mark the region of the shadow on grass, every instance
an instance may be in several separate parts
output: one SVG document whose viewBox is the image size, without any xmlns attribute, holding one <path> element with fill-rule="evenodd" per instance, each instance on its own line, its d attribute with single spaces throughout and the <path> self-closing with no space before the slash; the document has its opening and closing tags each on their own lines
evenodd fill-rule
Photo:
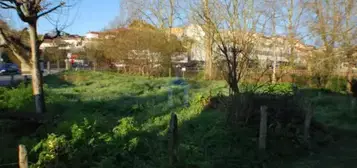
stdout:
<svg viewBox="0 0 357 168">
<path fill-rule="evenodd" d="M 204 100 L 191 100 L 191 106 L 187 108 L 182 106 L 182 89 L 178 88 L 173 92 L 179 95 L 173 107 L 168 107 L 167 97 L 168 93 L 164 91 L 153 94 L 145 94 L 145 92 L 139 92 L 135 95 L 114 95 L 110 98 L 102 99 L 82 100 L 79 94 L 73 94 L 63 93 L 53 97 L 62 97 L 64 98 L 49 102 L 48 107 L 50 111 L 50 120 L 32 135 L 14 140 L 7 148 L 15 156 L 8 160 L 0 160 L 0 163 L 16 162 L 16 150 L 12 149 L 19 143 L 25 143 L 30 149 L 41 140 L 47 141 L 48 133 L 55 133 L 57 140 L 62 135 L 66 136 L 64 144 L 57 149 L 64 149 L 59 154 L 59 163 L 54 161 L 47 161 L 47 165 L 59 165 L 71 167 L 168 167 L 167 144 L 167 138 L 166 134 L 171 111 L 177 113 L 179 121 L 179 132 L 178 161 L 176 167 L 255 167 L 261 162 L 260 154 L 257 149 L 257 140 L 258 130 L 256 125 L 236 128 L 227 127 L 224 109 L 203 108 Z M 270 139 L 268 143 L 268 151 L 271 155 L 268 165 L 275 167 L 321 167 L 317 163 L 330 167 L 336 166 L 343 167 L 352 167 L 357 163 L 352 154 L 357 154 L 356 139 L 346 132 L 333 142 L 326 146 L 321 147 L 311 152 L 294 148 L 294 140 L 282 139 L 277 136 Z M 62 83 L 61 79 L 49 77 L 48 83 L 49 87 L 72 87 L 71 83 Z M 38 152 L 31 152 L 30 161 L 36 161 L 40 151 L 52 152 L 43 146 Z M 256 110 L 261 105 L 267 104 L 279 107 L 280 103 L 259 101 L 254 104 Z M 333 97 L 337 96 L 323 93 L 320 99 Z M 326 139 L 329 135 L 322 133 L 315 138 Z M 333 130 L 341 134 L 341 130 Z M 294 157 L 298 150 L 299 156 Z"/>
<path fill-rule="evenodd" d="M 183 122 L 180 127 L 180 135 L 179 160 L 178 167 L 259 167 L 264 161 L 268 167 L 294 167 L 298 168 L 303 167 L 314 167 L 318 168 L 331 167 L 353 167 L 357 162 L 357 142 L 357 133 L 349 129 L 332 125 L 328 125 L 327 130 L 321 128 L 326 123 L 318 123 L 318 119 L 312 124 L 311 131 L 311 146 L 307 149 L 301 138 L 303 133 L 303 116 L 292 116 L 292 118 L 282 118 L 282 120 L 288 120 L 285 126 L 280 127 L 283 132 L 276 132 L 276 120 L 277 114 L 285 110 L 288 116 L 294 111 L 291 102 L 292 96 L 274 96 L 263 94 L 258 95 L 250 95 L 256 97 L 253 104 L 256 114 L 259 115 L 259 107 L 264 104 L 271 108 L 269 110 L 269 121 L 267 156 L 262 158 L 261 151 L 257 151 L 257 137 L 259 130 L 259 116 L 252 117 L 250 123 L 243 127 L 233 127 L 227 126 L 225 119 L 224 109 L 217 109 L 207 108 L 194 117 Z M 320 99 L 331 96 L 340 99 L 339 95 L 346 99 L 347 95 L 326 92 L 321 95 Z M 316 108 L 320 108 L 319 100 L 311 100 L 316 102 Z M 335 112 L 345 113 L 343 108 Z M 335 120 L 346 120 L 342 119 L 335 118 Z M 321 117 L 317 115 L 315 118 Z M 234 104 L 239 106 L 239 103 Z"/>
<path fill-rule="evenodd" d="M 45 77 L 44 76 L 44 80 L 45 84 L 46 84 L 51 88 L 65 88 L 75 86 L 72 83 L 65 80 L 62 74 L 51 74 L 53 75 L 49 75 Z"/>
<path fill-rule="evenodd" d="M 72 94 L 60 95 L 66 98 L 65 99 L 48 104 L 48 108 L 51 109 L 51 119 L 43 126 L 39 128 L 33 136 L 37 138 L 37 141 L 46 139 L 48 133 L 53 133 L 59 136 L 65 135 L 72 150 L 62 155 L 63 161 L 67 165 L 78 167 L 89 167 L 96 164 L 100 165 L 109 160 L 115 165 L 121 165 L 121 167 L 132 167 L 134 164 L 141 168 L 147 164 L 153 167 L 164 167 L 166 157 L 164 154 L 166 151 L 166 138 L 163 132 L 166 129 L 170 112 L 180 110 L 182 101 L 177 98 L 173 107 L 168 107 L 167 102 L 168 93 L 165 90 L 157 94 L 145 95 L 146 94 L 126 96 L 120 95 L 114 96 L 110 99 L 100 100 L 82 100 L 78 95 Z M 173 92 L 181 97 L 183 92 L 182 88 L 176 88 Z M 38 152 L 31 152 L 31 160 L 37 160 Z M 30 147 L 36 145 L 27 140 L 26 144 Z M 133 149 L 129 149 L 131 144 Z M 83 160 L 89 160 L 84 163 Z"/>
<path fill-rule="evenodd" d="M 268 167 L 314 167 L 318 168 L 331 167 L 354 167 L 357 163 L 357 157 L 355 157 L 357 153 L 357 135 L 356 131 L 357 127 L 356 122 L 350 122 L 351 118 L 356 119 L 356 108 L 350 106 L 350 100 L 353 99 L 349 95 L 325 91 L 309 89 L 310 90 L 302 90 L 302 96 L 313 103 L 314 119 L 317 123 L 313 123 L 311 129 L 311 137 L 310 141 L 312 145 L 309 150 L 299 147 L 299 140 L 302 136 L 303 125 L 303 121 L 298 122 L 298 117 L 288 122 L 292 124 L 282 127 L 283 129 L 287 128 L 296 130 L 287 134 L 277 134 L 271 129 L 274 129 L 274 123 L 269 120 L 268 141 L 268 148 L 267 150 L 270 154 Z M 279 109 L 274 109 L 273 111 L 277 112 L 287 110 L 283 108 L 294 109 L 290 105 L 284 107 L 283 102 L 279 101 L 277 104 Z M 272 102 L 263 101 L 261 105 L 274 106 Z M 289 97 L 282 97 L 284 102 Z M 256 127 L 255 132 L 258 133 L 258 128 Z M 325 129 L 320 129 L 322 125 Z M 294 128 L 290 125 L 295 125 Z M 294 133 L 296 137 L 293 138 Z M 291 110 L 286 112 L 292 112 Z M 329 120 L 332 122 L 327 122 Z M 259 123 L 258 121 L 254 123 Z"/>
</svg>

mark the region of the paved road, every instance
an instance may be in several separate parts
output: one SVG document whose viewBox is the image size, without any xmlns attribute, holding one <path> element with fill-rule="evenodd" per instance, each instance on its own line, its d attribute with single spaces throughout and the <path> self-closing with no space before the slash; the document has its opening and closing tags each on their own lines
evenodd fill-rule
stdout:
<svg viewBox="0 0 357 168">
<path fill-rule="evenodd" d="M 11 75 L 0 75 L 0 87 L 10 86 L 11 84 Z M 13 78 L 14 83 L 18 83 L 24 80 L 24 76 L 23 76 L 19 74 L 18 75 L 14 75 L 14 80 Z M 59 73 L 61 70 L 60 71 L 56 70 L 51 70 L 51 74 Z M 42 75 L 47 76 L 49 73 L 46 71 L 44 71 L 44 74 Z M 29 79 L 31 79 L 31 76 L 28 76 Z"/>
<path fill-rule="evenodd" d="M 11 76 L 9 75 L 5 75 L 7 76 L 0 76 L 0 86 L 10 86 L 11 84 Z M 21 75 L 14 75 L 14 79 L 13 79 L 15 83 L 17 83 L 23 80 L 25 78 Z"/>
</svg>

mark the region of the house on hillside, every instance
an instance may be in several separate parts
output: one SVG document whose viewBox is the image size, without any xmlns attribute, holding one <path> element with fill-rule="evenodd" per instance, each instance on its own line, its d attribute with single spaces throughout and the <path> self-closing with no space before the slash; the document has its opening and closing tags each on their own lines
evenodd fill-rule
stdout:
<svg viewBox="0 0 357 168">
<path fill-rule="evenodd" d="M 260 34 L 261 35 L 257 35 L 257 38 L 255 44 L 255 53 L 259 61 L 267 63 L 272 62 L 276 60 L 278 64 L 283 64 L 292 61 L 297 64 L 304 65 L 306 65 L 307 61 L 307 58 L 315 48 L 312 46 L 306 45 L 301 42 L 302 41 L 295 40 L 291 43 L 288 38 L 287 38 L 283 36 L 273 36 L 275 37 L 262 35 Z M 293 46 L 290 45 L 293 44 Z"/>
<path fill-rule="evenodd" d="M 290 44 L 288 39 L 283 36 L 279 36 L 271 37 L 261 34 L 255 33 L 255 50 L 254 55 L 258 59 L 260 63 L 270 63 L 276 59 L 278 63 L 286 63 L 293 59 L 289 58 L 292 54 L 290 52 Z M 182 39 L 186 37 L 194 40 L 190 50 L 187 54 L 189 55 L 190 61 L 199 61 L 204 62 L 206 53 L 205 50 L 205 33 L 202 27 L 198 25 L 191 24 L 185 27 L 175 28 L 171 28 L 171 33 Z M 304 44 L 300 41 L 294 39 L 294 54 L 296 58 L 293 58 L 294 62 L 302 64 L 306 64 L 306 58 L 311 52 L 314 48 L 313 46 L 309 46 Z M 232 32 L 226 31 L 221 31 L 223 37 L 230 34 Z M 220 53 L 216 45 L 214 48 L 215 51 L 214 54 Z"/>
<path fill-rule="evenodd" d="M 87 39 L 94 39 L 99 38 L 99 36 L 100 32 L 89 32 L 84 36 L 86 40 Z"/>
<path fill-rule="evenodd" d="M 171 30 L 165 30 L 167 31 L 171 31 L 171 34 L 173 34 L 179 38 L 180 39 L 188 38 L 194 41 L 189 48 L 191 50 L 186 53 L 188 62 L 189 61 L 193 61 L 202 62 L 205 60 L 204 40 L 205 33 L 202 28 L 198 25 L 197 25 L 192 24 L 185 27 L 175 28 L 171 28 Z"/>
<path fill-rule="evenodd" d="M 112 38 L 110 37 L 115 37 L 115 34 L 120 32 L 130 30 L 127 28 L 118 28 L 114 29 L 111 29 L 99 32 L 92 32 L 94 31 L 88 32 L 89 33 L 85 34 L 84 39 L 87 41 L 89 41 L 102 38 L 107 39 Z"/>
<path fill-rule="evenodd" d="M 47 39 L 40 45 L 40 49 L 43 50 L 47 49 L 45 48 L 55 47 L 59 47 L 59 49 L 67 50 L 76 49 L 82 49 L 83 47 L 83 37 L 82 37 L 78 35 L 71 35 L 68 34 L 61 36 L 54 39 Z"/>
<path fill-rule="evenodd" d="M 52 39 L 45 39 L 43 43 L 40 46 L 40 50 L 43 51 L 42 58 L 41 59 L 45 61 L 49 61 L 44 59 L 48 56 L 52 56 L 52 54 L 47 53 L 48 55 L 45 55 L 46 51 L 51 51 L 51 49 L 58 49 L 58 51 L 62 51 L 55 56 L 57 60 L 57 67 L 60 67 L 60 65 L 64 66 L 64 64 L 65 60 L 69 59 L 69 55 L 72 55 L 72 53 L 79 53 L 83 52 L 84 48 L 84 38 L 81 36 L 77 35 L 73 35 L 65 33 L 60 36 L 56 38 Z M 75 61 L 82 61 L 83 63 L 83 60 L 78 60 L 72 59 Z"/>
</svg>

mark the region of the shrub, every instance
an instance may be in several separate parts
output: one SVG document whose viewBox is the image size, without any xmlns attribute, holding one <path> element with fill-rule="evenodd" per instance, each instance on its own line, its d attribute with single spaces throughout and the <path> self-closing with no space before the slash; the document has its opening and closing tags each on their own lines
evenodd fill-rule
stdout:
<svg viewBox="0 0 357 168">
<path fill-rule="evenodd" d="M 14 89 L 1 89 L 0 92 L 0 109 L 9 109 L 18 111 L 20 110 L 24 110 L 33 109 L 35 108 L 30 108 L 28 107 L 33 107 L 32 91 L 30 87 L 25 87 L 25 85 L 21 84 L 18 88 Z"/>
<path fill-rule="evenodd" d="M 49 165 L 57 165 L 56 160 L 57 157 L 62 154 L 67 152 L 68 148 L 68 142 L 62 134 L 62 136 L 58 136 L 55 134 L 49 134 L 47 138 L 43 140 L 35 146 L 32 150 L 35 152 L 40 152 L 39 154 L 39 158 L 36 164 L 31 167 L 45 167 Z"/>
<path fill-rule="evenodd" d="M 293 94 L 293 88 L 291 84 L 287 83 L 281 83 L 283 84 L 278 84 L 268 85 L 258 90 L 258 92 L 263 93 L 273 94 L 280 95 L 289 95 Z"/>
<path fill-rule="evenodd" d="M 328 82 L 326 88 L 332 91 L 337 92 L 343 92 L 347 91 L 347 86 L 346 88 L 347 81 L 346 79 L 342 77 L 334 76 L 335 77 L 331 77 Z"/>
<path fill-rule="evenodd" d="M 204 79 L 205 72 L 203 71 L 199 71 L 195 77 L 193 78 L 196 80 L 200 80 Z"/>
<path fill-rule="evenodd" d="M 315 75 L 311 76 L 311 85 L 310 87 L 322 88 L 326 87 L 327 84 L 330 79 L 331 78 L 327 75 Z"/>
<path fill-rule="evenodd" d="M 244 92 L 249 92 L 269 94 L 280 95 L 289 95 L 293 94 L 293 85 L 289 83 L 281 83 L 279 84 L 263 84 L 259 85 L 247 84 L 241 84 L 240 87 L 241 91 Z"/>
<path fill-rule="evenodd" d="M 319 88 L 323 88 L 336 92 L 343 92 L 347 91 L 347 86 L 346 88 L 347 81 L 345 78 L 336 76 L 328 77 L 330 76 L 318 76 L 296 75 L 294 74 L 290 76 L 293 78 L 293 83 L 300 87 L 306 87 Z"/>
<path fill-rule="evenodd" d="M 291 75 L 293 82 L 294 83 L 300 87 L 307 87 L 309 84 L 309 80 L 310 80 L 309 76 L 303 75 L 297 75 L 293 74 Z"/>
</svg>

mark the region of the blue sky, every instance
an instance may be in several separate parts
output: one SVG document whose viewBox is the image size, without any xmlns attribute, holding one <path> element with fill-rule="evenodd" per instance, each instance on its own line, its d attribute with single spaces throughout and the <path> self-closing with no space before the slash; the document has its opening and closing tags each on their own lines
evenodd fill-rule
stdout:
<svg viewBox="0 0 357 168">
<path fill-rule="evenodd" d="M 53 13 L 49 15 L 50 19 L 48 17 L 40 19 L 38 26 L 39 28 L 39 33 L 44 34 L 52 31 L 56 26 L 50 23 L 54 22 L 48 20 L 53 19 L 58 19 L 60 27 L 61 29 L 61 25 L 67 25 L 64 31 L 72 34 L 76 34 L 83 35 L 90 31 L 100 31 L 105 28 L 109 26 L 109 24 L 117 18 L 120 13 L 120 0 L 67 0 L 67 2 L 78 2 L 74 7 L 67 9 L 57 10 L 59 14 Z M 0 14 L 6 17 L 8 22 L 14 27 L 21 29 L 26 25 L 20 20 L 15 12 L 9 12 L 9 10 L 0 10 Z M 306 43 L 312 44 L 312 40 L 305 40 Z M 277 31 L 285 31 L 278 27 Z"/>
<path fill-rule="evenodd" d="M 110 22 L 114 20 L 119 14 L 120 0 L 80 0 L 74 7 L 69 10 L 64 8 L 62 11 L 56 11 L 61 13 L 61 15 L 53 14 L 49 15 L 50 18 L 55 20 L 60 19 L 59 25 L 67 25 L 64 31 L 72 34 L 76 34 L 83 35 L 89 31 L 99 31 L 108 26 Z M 55 27 L 52 23 L 48 18 L 43 18 L 39 20 L 38 28 L 40 33 L 46 33 L 52 31 Z M 21 28 L 25 26 L 24 23 L 21 22 L 16 14 L 12 12 L 7 14 L 11 19 L 10 23 L 17 28 Z"/>
</svg>

